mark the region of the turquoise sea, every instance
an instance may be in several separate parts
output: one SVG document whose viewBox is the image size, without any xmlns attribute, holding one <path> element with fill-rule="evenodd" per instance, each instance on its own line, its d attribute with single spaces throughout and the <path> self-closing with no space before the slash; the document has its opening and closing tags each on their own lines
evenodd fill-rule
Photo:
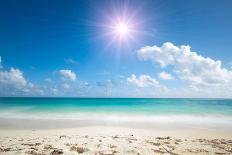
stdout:
<svg viewBox="0 0 232 155">
<path fill-rule="evenodd" d="M 223 123 L 232 124 L 232 99 L 174 99 L 132 98 L 4 98 L 0 98 L 0 118 L 16 118 L 39 119 L 65 119 L 101 121 L 111 121 L 152 122 L 186 122 L 219 123 Z"/>
</svg>

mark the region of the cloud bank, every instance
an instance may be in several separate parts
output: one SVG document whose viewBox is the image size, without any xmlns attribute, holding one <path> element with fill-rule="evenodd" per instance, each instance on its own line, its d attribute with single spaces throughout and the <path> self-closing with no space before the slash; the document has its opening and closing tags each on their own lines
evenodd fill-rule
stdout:
<svg viewBox="0 0 232 155">
<path fill-rule="evenodd" d="M 8 69 L 4 68 L 1 64 L 1 55 L 0 58 L 0 67 L 1 65 L 0 72 L 0 96 L 50 96 L 63 94 L 67 92 L 71 87 L 72 86 L 68 83 L 77 79 L 76 74 L 70 70 L 59 70 L 58 73 L 62 78 L 70 80 L 70 81 L 59 81 L 54 81 L 50 78 L 46 78 L 45 81 L 47 83 L 41 83 L 38 85 L 31 82 L 26 78 L 21 70 L 16 68 L 12 67 Z M 77 88 L 78 84 L 77 82 L 75 86 Z M 73 85 L 76 83 L 71 83 Z M 75 91 L 71 90 L 72 91 L 75 93 Z"/>
<path fill-rule="evenodd" d="M 177 46 L 170 42 L 166 42 L 161 46 L 159 47 L 155 45 L 153 46 L 145 46 L 138 50 L 137 55 L 139 59 L 144 61 L 149 60 L 159 64 L 161 68 L 165 68 L 169 66 L 173 67 L 173 72 L 175 72 L 179 79 L 187 82 L 192 89 L 196 91 L 212 91 L 219 96 L 224 94 L 232 96 L 232 71 L 222 67 L 222 63 L 218 60 L 214 60 L 208 57 L 204 57 L 191 50 L 190 46 L 186 45 Z"/>
</svg>

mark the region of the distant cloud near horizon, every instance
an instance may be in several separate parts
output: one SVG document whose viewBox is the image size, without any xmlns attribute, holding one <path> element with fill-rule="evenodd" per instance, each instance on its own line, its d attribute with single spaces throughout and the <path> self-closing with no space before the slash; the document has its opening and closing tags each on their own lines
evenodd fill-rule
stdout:
<svg viewBox="0 0 232 155">
<path fill-rule="evenodd" d="M 61 69 L 63 70 L 59 70 L 58 72 L 63 78 L 72 80 L 72 81 L 76 80 L 76 74 L 72 71 L 68 69 Z"/>
<path fill-rule="evenodd" d="M 11 67 L 9 70 L 0 70 L 0 96 L 19 95 L 39 95 L 43 94 L 43 90 L 36 86 L 32 83 L 25 79 L 25 78 L 22 71 L 16 68 Z"/>
<path fill-rule="evenodd" d="M 131 76 L 127 78 L 127 80 L 128 82 L 133 84 L 139 87 L 144 87 L 157 86 L 159 83 L 156 79 L 151 77 L 148 75 L 140 75 L 139 77 L 135 77 L 137 76 L 133 74 Z"/>
</svg>

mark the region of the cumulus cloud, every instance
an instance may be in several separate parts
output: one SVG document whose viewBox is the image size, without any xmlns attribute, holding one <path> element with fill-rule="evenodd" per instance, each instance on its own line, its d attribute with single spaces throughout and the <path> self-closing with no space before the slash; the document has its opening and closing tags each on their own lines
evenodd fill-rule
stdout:
<svg viewBox="0 0 232 155">
<path fill-rule="evenodd" d="M 30 82 L 29 82 L 25 79 L 22 71 L 18 69 L 12 68 L 9 69 L 11 70 L 0 70 L 0 95 L 21 95 L 32 94 L 36 93 L 41 94 L 43 93 L 43 91 L 35 86 Z"/>
<path fill-rule="evenodd" d="M 171 74 L 167 73 L 164 71 L 160 73 L 159 74 L 159 78 L 163 80 L 173 80 L 174 78 Z"/>
<path fill-rule="evenodd" d="M 162 68 L 164 68 L 168 66 L 172 66 L 174 71 L 178 76 L 181 79 L 190 83 L 190 86 L 196 90 L 207 88 L 205 89 L 214 87 L 218 90 L 228 91 L 231 90 L 232 82 L 232 71 L 226 69 L 222 67 L 221 61 L 212 59 L 207 57 L 204 57 L 196 53 L 191 51 L 190 46 L 186 45 L 176 46 L 170 42 L 165 42 L 161 47 L 155 46 L 146 46 L 141 48 L 137 53 L 139 60 L 150 60 L 153 62 L 159 63 Z"/>
<path fill-rule="evenodd" d="M 59 70 L 58 73 L 64 78 L 69 79 L 74 81 L 75 79 L 76 81 L 76 75 L 73 71 L 69 70 Z"/>
<path fill-rule="evenodd" d="M 1 71 L 0 74 L 1 75 L 0 78 L 0 83 L 6 85 L 14 85 L 16 87 L 21 87 L 27 85 L 27 82 L 23 76 L 23 73 L 18 69 L 10 68 L 10 70 L 8 71 Z"/>
<path fill-rule="evenodd" d="M 139 87 L 144 87 L 157 86 L 159 83 L 156 79 L 151 77 L 148 75 L 140 75 L 139 77 L 135 77 L 137 76 L 133 74 L 131 76 L 127 78 L 127 80 L 128 82 L 133 84 Z"/>
</svg>

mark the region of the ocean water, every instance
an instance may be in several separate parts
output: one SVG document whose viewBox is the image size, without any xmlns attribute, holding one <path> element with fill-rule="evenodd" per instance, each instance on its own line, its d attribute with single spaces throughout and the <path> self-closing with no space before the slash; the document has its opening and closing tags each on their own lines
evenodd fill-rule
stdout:
<svg viewBox="0 0 232 155">
<path fill-rule="evenodd" d="M 0 98 L 0 118 L 15 118 L 38 119 L 67 119 L 78 120 L 101 121 L 130 122 L 169 122 L 214 123 L 220 123 L 232 125 L 232 99 L 159 99 L 137 98 Z"/>
</svg>

